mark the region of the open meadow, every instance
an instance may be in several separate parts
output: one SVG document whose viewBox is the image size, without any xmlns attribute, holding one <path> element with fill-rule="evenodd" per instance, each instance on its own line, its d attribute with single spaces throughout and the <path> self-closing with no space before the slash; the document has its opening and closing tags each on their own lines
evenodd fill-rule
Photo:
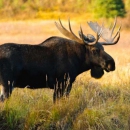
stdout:
<svg viewBox="0 0 130 130">
<path fill-rule="evenodd" d="M 114 59 L 116 63 L 116 70 L 107 74 L 105 71 L 105 75 L 100 79 L 91 78 L 89 71 L 79 75 L 73 85 L 72 90 L 68 99 L 64 99 L 59 101 L 58 103 L 54 105 L 52 100 L 53 94 L 53 90 L 47 89 L 43 89 L 31 90 L 27 88 L 21 89 L 15 88 L 9 100 L 3 103 L 0 103 L 0 130 L 130 130 L 130 30 L 125 30 L 122 26 L 121 33 L 121 37 L 119 41 L 116 45 L 110 46 L 104 46 L 106 52 L 111 55 Z M 11 42 L 22 44 L 38 44 L 42 42 L 49 37 L 54 36 L 60 36 L 64 37 L 57 29 L 54 23 L 55 20 L 27 20 L 25 21 L 8 21 L 0 22 L 0 44 Z M 90 33 L 94 34 L 85 22 L 77 22 L 74 19 L 71 23 L 73 31 L 78 35 L 79 28 L 81 23 L 84 33 L 85 34 Z M 68 28 L 68 21 L 63 21 L 64 26 Z M 117 25 L 121 24 L 119 21 Z"/>
</svg>

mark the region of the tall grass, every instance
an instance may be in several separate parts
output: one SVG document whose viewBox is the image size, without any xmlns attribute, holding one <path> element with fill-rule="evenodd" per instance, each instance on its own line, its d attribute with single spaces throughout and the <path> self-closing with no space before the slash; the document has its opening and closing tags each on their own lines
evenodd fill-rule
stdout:
<svg viewBox="0 0 130 130">
<path fill-rule="evenodd" d="M 130 89 L 129 80 L 126 80 L 119 83 L 112 83 L 110 82 L 104 83 L 97 81 L 96 82 L 92 79 L 87 82 L 81 80 L 83 76 L 88 74 L 84 73 L 84 75 L 79 76 L 74 84 L 74 85 L 69 98 L 60 100 L 55 106 L 52 102 L 52 97 L 53 91 L 47 89 L 39 90 L 30 90 L 26 88 L 24 89 L 15 89 L 10 99 L 5 102 L 0 104 L 1 106 L 1 111 L 0 120 L 1 122 L 0 129 L 8 129 L 6 130 L 15 129 L 24 130 L 42 129 L 46 130 L 50 129 L 67 130 L 87 130 L 85 129 L 92 130 L 128 130 L 128 121 L 130 117 Z M 86 77 L 86 80 L 90 78 Z M 114 77 L 111 75 L 112 79 Z"/>
</svg>

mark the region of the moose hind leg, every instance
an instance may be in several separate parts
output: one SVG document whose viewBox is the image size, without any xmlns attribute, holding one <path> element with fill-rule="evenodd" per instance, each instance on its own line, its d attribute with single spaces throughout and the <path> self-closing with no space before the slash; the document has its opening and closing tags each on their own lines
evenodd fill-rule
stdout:
<svg viewBox="0 0 130 130">
<path fill-rule="evenodd" d="M 4 88 L 5 87 L 1 86 L 1 90 L 0 97 L 0 101 L 4 101 Z"/>
<path fill-rule="evenodd" d="M 54 85 L 54 89 L 53 98 L 53 103 L 56 103 L 57 99 L 57 87 L 58 86 Z"/>
<path fill-rule="evenodd" d="M 58 85 L 58 81 L 56 81 L 56 83 L 54 85 L 54 89 L 53 98 L 53 102 L 56 103 L 59 97 L 59 90 Z"/>
<path fill-rule="evenodd" d="M 2 83 L 1 91 L 0 100 L 1 101 L 3 101 L 9 97 L 9 89 L 8 82 L 4 83 Z"/>
</svg>

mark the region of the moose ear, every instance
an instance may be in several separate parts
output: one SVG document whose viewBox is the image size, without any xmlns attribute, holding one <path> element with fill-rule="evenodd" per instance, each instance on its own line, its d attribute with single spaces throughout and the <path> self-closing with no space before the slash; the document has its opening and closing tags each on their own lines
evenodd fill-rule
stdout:
<svg viewBox="0 0 130 130">
<path fill-rule="evenodd" d="M 86 37 L 83 33 L 83 39 L 86 41 L 90 42 L 94 42 L 96 40 L 94 36 L 90 34 L 89 35 L 88 33 Z M 81 39 L 82 37 L 82 35 L 80 31 L 79 30 L 79 35 Z"/>
<path fill-rule="evenodd" d="M 87 38 L 88 38 L 90 42 L 94 42 L 96 40 L 94 36 L 90 34 L 87 34 Z"/>
<path fill-rule="evenodd" d="M 89 41 L 89 39 L 87 38 L 88 37 L 83 34 L 83 38 L 85 41 Z M 80 30 L 78 33 L 79 33 L 79 36 L 82 40 L 82 35 Z"/>
</svg>

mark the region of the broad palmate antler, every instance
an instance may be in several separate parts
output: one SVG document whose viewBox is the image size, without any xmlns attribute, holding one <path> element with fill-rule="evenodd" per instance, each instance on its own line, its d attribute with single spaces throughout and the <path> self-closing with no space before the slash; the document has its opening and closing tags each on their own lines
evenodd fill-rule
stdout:
<svg viewBox="0 0 130 130">
<path fill-rule="evenodd" d="M 119 41 L 120 37 L 120 32 L 121 26 L 119 27 L 117 32 L 116 33 L 114 37 L 112 37 L 117 21 L 117 18 L 115 18 L 114 24 L 112 28 L 111 29 L 111 25 L 109 28 L 105 28 L 104 26 L 100 26 L 97 22 L 91 22 L 93 21 L 87 22 L 91 29 L 95 32 L 97 32 L 97 28 L 99 28 L 99 30 L 102 29 L 102 30 L 103 34 L 102 32 L 101 37 L 107 42 L 99 42 L 103 45 L 113 45 L 117 43 Z M 114 42 L 115 37 L 116 39 Z"/>
</svg>

